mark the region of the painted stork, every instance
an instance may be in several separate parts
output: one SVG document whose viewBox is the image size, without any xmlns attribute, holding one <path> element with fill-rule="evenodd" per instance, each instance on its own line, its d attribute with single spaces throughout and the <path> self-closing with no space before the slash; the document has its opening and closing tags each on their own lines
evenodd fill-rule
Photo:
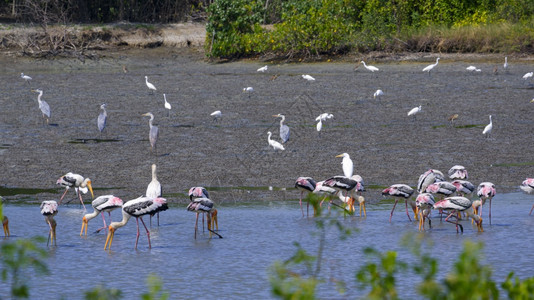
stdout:
<svg viewBox="0 0 534 300">
<path fill-rule="evenodd" d="M 460 165 L 455 165 L 449 169 L 448 174 L 449 178 L 454 180 L 455 179 L 460 179 L 465 180 L 463 179 L 468 179 L 468 173 L 465 167 Z"/>
<path fill-rule="evenodd" d="M 190 202 L 191 200 L 192 202 L 193 198 L 209 198 L 209 194 L 207 190 L 203 187 L 199 187 L 193 187 L 189 189 L 188 194 L 190 198 Z"/>
<path fill-rule="evenodd" d="M 393 207 L 391 211 L 389 221 L 391 222 L 392 217 L 396 206 L 400 198 L 405 198 L 406 213 L 410 221 L 412 221 L 408 212 L 408 202 L 410 202 L 411 207 L 415 214 L 415 218 L 417 218 L 416 209 L 415 203 L 409 199 L 415 191 L 411 187 L 405 184 L 395 184 L 387 188 L 382 191 L 382 196 L 390 196 L 394 198 L 395 202 Z"/>
<path fill-rule="evenodd" d="M 80 191 L 85 194 L 89 190 L 91 194 L 92 198 L 94 198 L 94 194 L 93 192 L 91 179 L 85 178 L 81 175 L 70 172 L 58 178 L 56 184 L 65 187 L 65 191 L 59 200 L 59 204 L 61 204 L 62 200 L 69 189 L 69 188 L 73 187 L 83 207 L 84 211 L 86 210 Z"/>
<path fill-rule="evenodd" d="M 49 233 L 48 237 L 47 246 L 51 243 L 53 245 L 57 245 L 56 238 L 56 226 L 57 224 L 53 217 L 58 214 L 58 203 L 52 199 L 47 201 L 43 201 L 40 206 L 41 214 L 45 217 L 45 221 L 49 227 Z"/>
<path fill-rule="evenodd" d="M 147 187 L 146 193 L 146 197 L 153 198 L 161 197 L 162 195 L 162 188 L 160 183 L 157 178 L 156 168 L 156 164 L 152 164 L 152 179 L 148 186 Z M 159 213 L 158 211 L 157 215 L 158 227 L 159 225 Z M 150 221 L 150 225 L 151 223 L 152 215 L 151 214 Z"/>
<path fill-rule="evenodd" d="M 187 210 L 196 213 L 195 234 L 195 240 L 197 235 L 198 223 L 198 217 L 200 213 L 207 214 L 208 231 L 210 232 L 210 238 L 213 233 L 219 236 L 219 239 L 223 237 L 212 230 L 212 212 L 214 209 L 214 202 L 208 198 L 194 198 L 187 207 Z M 214 215 L 217 216 L 217 213 Z"/>
<path fill-rule="evenodd" d="M 88 226 L 88 222 L 92 219 L 101 214 L 104 226 L 96 231 L 97 232 L 103 229 L 107 228 L 107 226 L 104 215 L 104 212 L 108 212 L 110 219 L 111 224 L 111 216 L 110 214 L 112 210 L 122 207 L 123 201 L 119 198 L 112 195 L 105 195 L 98 197 L 92 201 L 92 206 L 95 210 L 89 214 L 85 214 L 82 219 L 82 225 L 80 233 L 80 236 L 87 235 Z"/>
<path fill-rule="evenodd" d="M 358 201 L 359 205 L 359 209 L 360 217 L 362 217 L 362 210 L 365 218 L 366 216 L 365 199 L 363 196 L 359 195 L 355 197 L 355 199 L 350 197 L 344 196 L 338 190 L 338 197 L 345 205 L 345 206 L 349 208 L 347 210 L 352 213 L 356 211 L 354 205 L 355 201 Z"/>
<path fill-rule="evenodd" d="M 424 193 L 426 189 L 430 184 L 441 181 L 445 181 L 445 177 L 444 177 L 443 173 L 438 170 L 434 169 L 430 169 L 425 172 L 425 173 L 421 174 L 418 181 L 417 190 L 420 193 Z"/>
<path fill-rule="evenodd" d="M 285 150 L 285 149 L 283 145 L 276 141 L 271 139 L 272 133 L 269 131 L 268 133 L 267 131 L 268 139 L 269 146 L 272 146 L 274 150 Z"/>
<path fill-rule="evenodd" d="M 310 177 L 298 177 L 295 183 L 295 188 L 299 189 L 300 190 L 300 194 L 299 203 L 301 208 L 302 214 L 303 218 L 304 216 L 302 204 L 302 198 L 303 194 L 305 191 L 312 192 L 315 190 L 316 186 L 316 182 Z M 307 217 L 309 214 L 309 201 L 307 204 Z"/>
<path fill-rule="evenodd" d="M 458 179 L 451 182 L 456 188 L 457 195 L 462 196 L 464 196 L 473 193 L 475 189 L 475 187 L 471 182 L 464 180 L 460 180 Z"/>
<path fill-rule="evenodd" d="M 489 198 L 489 214 L 490 226 L 491 224 L 491 203 L 492 199 L 496 194 L 496 189 L 494 184 L 490 182 L 483 182 L 481 183 L 480 183 L 477 189 L 477 195 L 480 199 L 481 203 L 480 204 L 480 213 L 478 210 L 479 208 L 474 206 L 475 212 L 482 216 L 482 207 Z"/>
<path fill-rule="evenodd" d="M 534 178 L 526 178 L 522 183 L 520 187 L 521 189 L 522 190 L 528 194 L 533 194 L 534 192 Z M 533 205 L 530 211 L 529 215 L 531 215 L 531 214 L 534 209 L 534 205 Z"/>
<path fill-rule="evenodd" d="M 424 225 L 425 227 L 425 219 L 428 219 L 428 222 L 431 229 L 431 221 L 430 217 L 431 211 L 435 203 L 435 201 L 434 196 L 430 193 L 423 193 L 418 195 L 415 202 L 419 212 L 419 231 L 423 230 L 424 231 L 425 230 Z"/>
<path fill-rule="evenodd" d="M 328 186 L 325 186 L 324 183 L 326 181 L 318 181 L 320 182 L 316 182 L 316 187 L 313 192 L 315 194 L 325 194 L 325 196 L 320 203 L 320 206 L 322 206 L 322 204 L 327 197 L 330 196 L 334 195 L 339 192 L 335 189 Z"/>
<path fill-rule="evenodd" d="M 439 181 L 441 182 L 436 182 L 432 184 L 431 184 L 426 188 L 425 192 L 430 193 L 437 195 L 441 195 L 443 197 L 442 198 L 450 196 L 456 193 L 457 191 L 457 187 L 451 183 L 446 181 Z"/>
<path fill-rule="evenodd" d="M 282 144 L 286 143 L 289 139 L 290 135 L 290 130 L 288 126 L 284 124 L 285 118 L 285 116 L 281 114 L 276 114 L 278 115 L 273 115 L 273 117 L 279 117 L 281 118 L 280 123 L 280 135 L 282 142 Z"/>
<path fill-rule="evenodd" d="M 160 211 L 168 209 L 167 200 L 163 198 L 151 198 L 143 196 L 136 199 L 128 201 L 122 205 L 122 213 L 123 219 L 119 222 L 113 222 L 109 225 L 109 229 L 105 245 L 104 250 L 109 249 L 110 251 L 115 231 L 119 228 L 125 226 L 131 217 L 135 217 L 137 224 L 137 233 L 135 247 L 137 250 L 138 240 L 140 235 L 139 224 L 139 219 L 140 219 L 146 231 L 149 245 L 151 249 L 150 233 L 141 217 L 148 214 L 152 215 Z"/>
<path fill-rule="evenodd" d="M 154 152 L 156 148 L 156 145 L 159 134 L 159 129 L 158 127 L 153 125 L 154 115 L 151 113 L 149 112 L 144 114 L 141 116 L 146 116 L 150 117 L 149 122 L 149 129 L 150 127 L 149 134 L 149 139 L 151 147 L 151 151 Z"/>
<path fill-rule="evenodd" d="M 459 224 L 458 215 L 459 212 L 464 212 L 476 222 L 478 231 L 483 233 L 482 219 L 479 215 L 475 214 L 468 209 L 472 207 L 472 204 L 470 200 L 464 197 L 459 196 L 455 196 L 446 198 L 434 204 L 434 209 L 444 210 L 449 212 L 449 214 L 446 218 L 445 221 L 456 225 L 456 229 L 458 233 L 458 226 L 463 234 L 463 225 Z M 451 218 L 455 218 L 456 222 L 449 220 Z"/>
<path fill-rule="evenodd" d="M 342 166 L 344 176 L 349 178 L 353 176 L 353 162 L 350 157 L 348 153 L 344 153 L 336 156 L 337 157 L 343 157 L 342 164 L 341 162 Z"/>
<path fill-rule="evenodd" d="M 424 72 L 426 71 L 430 76 L 430 71 L 436 67 L 438 65 L 440 57 L 439 59 L 439 57 L 435 60 L 437 61 L 433 64 L 431 64 L 425 67 L 422 71 Z"/>
<path fill-rule="evenodd" d="M 380 70 L 376 67 L 371 65 L 368 66 L 363 60 L 361 62 L 367 70 L 368 70 L 372 72 L 378 71 Z"/>
<path fill-rule="evenodd" d="M 351 193 L 350 198 L 354 199 L 353 194 L 354 189 L 355 189 L 358 184 L 358 182 L 354 177 L 358 175 L 354 175 L 353 177 L 340 176 L 335 176 L 328 179 L 324 181 L 323 185 L 334 189 L 337 191 L 345 191 L 348 198 L 349 191 Z"/>
<path fill-rule="evenodd" d="M 43 91 L 39 89 L 37 89 L 32 91 L 39 93 L 37 100 L 38 100 L 39 108 L 41 111 L 43 115 L 43 118 L 46 119 L 46 123 L 49 124 L 49 120 L 51 115 L 51 112 L 49 104 L 46 101 L 42 100 L 41 101 L 42 94 L 43 96 Z"/>
</svg>

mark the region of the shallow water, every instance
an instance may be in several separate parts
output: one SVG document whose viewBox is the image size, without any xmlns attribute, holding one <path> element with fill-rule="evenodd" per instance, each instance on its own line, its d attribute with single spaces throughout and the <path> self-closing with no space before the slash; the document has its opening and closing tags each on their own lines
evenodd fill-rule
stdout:
<svg viewBox="0 0 534 300">
<path fill-rule="evenodd" d="M 91 233 L 86 237 L 80 237 L 82 210 L 75 205 L 61 206 L 57 217 L 57 247 L 42 246 L 48 249 L 50 256 L 46 261 L 51 273 L 45 276 L 30 276 L 31 295 L 40 299 L 83 298 L 83 292 L 100 285 L 121 290 L 126 299 L 137 298 L 139 294 L 147 291 L 146 278 L 151 272 L 162 278 L 164 287 L 175 298 L 227 299 L 244 298 L 271 298 L 267 269 L 276 261 L 290 258 L 296 249 L 293 243 L 298 242 L 312 254 L 316 253 L 319 239 L 313 218 L 302 218 L 298 203 L 284 201 L 258 204 L 219 205 L 219 232 L 224 238 L 210 238 L 201 232 L 196 241 L 193 236 L 195 215 L 181 206 L 174 206 L 160 215 L 160 226 L 151 225 L 152 250 L 148 248 L 146 236 L 142 228 L 138 249 L 134 250 L 136 227 L 134 219 L 116 232 L 111 251 L 104 251 L 105 233 Z M 492 225 L 489 225 L 487 203 L 483 211 L 485 232 L 479 233 L 465 220 L 463 234 L 457 234 L 453 224 L 441 223 L 434 212 L 433 229 L 418 234 L 417 223 L 408 222 L 402 205 L 398 205 L 391 224 L 388 220 L 392 202 L 386 200 L 374 205 L 368 204 L 368 218 L 337 216 L 333 211 L 330 217 L 340 220 L 345 227 L 359 230 L 342 242 L 335 228 L 328 228 L 321 277 L 326 280 L 318 289 L 319 298 L 357 298 L 365 295 L 357 288 L 354 275 L 367 260 L 361 251 L 368 246 L 381 251 L 398 250 L 400 260 L 407 262 L 414 261 L 414 257 L 399 243 L 406 233 L 424 236 L 424 248 L 439 260 L 440 277 L 449 271 L 467 239 L 485 243 L 483 262 L 492 265 L 494 279 L 500 283 L 511 270 L 522 278 L 533 276 L 534 268 L 530 262 L 534 259 L 534 254 L 527 247 L 534 242 L 534 217 L 527 215 L 534 199 L 522 193 L 497 194 L 492 203 Z M 12 236 L 8 241 L 40 235 L 45 237 L 48 230 L 37 206 L 7 205 L 3 210 L 10 219 Z M 416 298 L 414 285 L 421 279 L 407 271 L 398 276 L 398 286 L 401 298 Z M 347 285 L 346 293 L 341 295 L 335 289 L 334 280 L 343 280 Z M 89 231 L 94 231 L 103 223 L 98 216 L 89 223 Z M 0 293 L 6 296 L 8 284 L 1 284 Z M 114 211 L 111 216 L 116 221 L 121 217 L 119 211 Z"/>
</svg>

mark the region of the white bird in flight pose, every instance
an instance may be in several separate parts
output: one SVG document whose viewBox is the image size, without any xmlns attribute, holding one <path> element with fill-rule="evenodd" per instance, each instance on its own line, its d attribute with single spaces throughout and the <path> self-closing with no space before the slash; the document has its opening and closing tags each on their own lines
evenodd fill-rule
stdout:
<svg viewBox="0 0 534 300">
<path fill-rule="evenodd" d="M 489 115 L 490 122 L 484 129 L 482 133 L 484 134 L 482 135 L 486 135 L 489 138 L 490 135 L 492 130 L 493 125 L 492 124 L 492 117 L 493 116 Z"/>
<path fill-rule="evenodd" d="M 479 69 L 474 66 L 470 66 L 465 69 L 468 71 L 474 72 L 473 71 L 477 72 L 481 72 L 481 69 Z"/>
<path fill-rule="evenodd" d="M 269 130 L 269 132 L 267 132 L 268 136 L 268 141 L 269 145 L 273 147 L 274 150 L 285 150 L 284 146 L 278 142 L 274 140 L 271 139 L 272 134 Z"/>
<path fill-rule="evenodd" d="M 315 78 L 311 76 L 306 74 L 307 75 L 302 75 L 302 78 L 306 79 L 308 81 L 315 81 Z"/>
<path fill-rule="evenodd" d="M 368 70 L 372 72 L 378 71 L 380 70 L 376 67 L 371 65 L 368 66 L 363 60 L 361 62 L 367 70 Z"/>
<path fill-rule="evenodd" d="M 429 65 L 422 70 L 423 72 L 427 71 L 430 76 L 430 71 L 435 67 L 437 66 L 440 58 L 439 57 L 436 59 L 436 63 Z"/>
<path fill-rule="evenodd" d="M 149 77 L 145 76 L 145 81 L 147 86 L 151 91 L 155 91 L 157 90 L 155 86 L 152 83 L 148 82 L 148 78 Z"/>
<path fill-rule="evenodd" d="M 257 68 L 257 72 L 264 72 L 268 70 L 268 66 L 266 65 L 262 67 L 258 69 Z"/>
<path fill-rule="evenodd" d="M 413 116 L 414 121 L 416 118 L 416 114 L 417 114 L 422 111 L 422 107 L 421 105 L 417 107 L 415 107 L 408 112 L 407 115 L 409 116 Z"/>
</svg>

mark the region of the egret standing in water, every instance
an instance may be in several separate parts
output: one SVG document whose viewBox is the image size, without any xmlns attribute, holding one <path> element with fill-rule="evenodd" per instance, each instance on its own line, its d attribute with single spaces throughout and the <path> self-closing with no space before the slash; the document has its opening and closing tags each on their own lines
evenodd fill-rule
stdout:
<svg viewBox="0 0 534 300">
<path fill-rule="evenodd" d="M 21 73 L 21 78 L 25 80 L 28 85 L 30 85 L 30 82 L 32 79 L 30 76 L 26 75 L 23 73 Z"/>
<path fill-rule="evenodd" d="M 423 72 L 427 71 L 430 76 L 430 71 L 435 68 L 438 64 L 440 58 L 439 57 L 435 60 L 437 61 L 433 64 L 429 65 L 422 70 Z"/>
<path fill-rule="evenodd" d="M 43 91 L 39 89 L 37 89 L 32 91 L 39 93 L 38 97 L 37 99 L 39 104 L 39 108 L 44 116 L 42 117 L 46 119 L 46 123 L 49 124 L 49 119 L 51 114 L 50 111 L 50 107 L 46 101 L 42 100 L 41 101 L 42 94 L 43 96 Z"/>
<path fill-rule="evenodd" d="M 168 117 L 170 116 L 170 112 L 171 108 L 172 108 L 170 103 L 167 101 L 166 96 L 167 95 L 163 94 L 164 98 L 164 107 L 167 109 L 168 113 Z"/>
<path fill-rule="evenodd" d="M 102 133 L 106 126 L 107 120 L 106 103 L 105 103 L 101 105 L 100 108 L 102 111 L 99 115 L 97 121 L 98 128 L 100 132 L 101 133 Z"/>
<path fill-rule="evenodd" d="M 368 66 L 363 60 L 361 62 L 367 70 L 368 70 L 372 72 L 378 71 L 380 70 L 376 67 L 371 65 Z"/>
<path fill-rule="evenodd" d="M 280 123 L 280 135 L 282 142 L 282 143 L 286 143 L 289 139 L 290 135 L 290 130 L 288 126 L 284 124 L 283 124 L 285 120 L 285 116 L 281 114 L 276 114 L 278 115 L 273 115 L 273 117 L 279 117 L 281 118 Z"/>
<path fill-rule="evenodd" d="M 150 131 L 149 132 L 149 139 L 151 146 L 151 151 L 155 152 L 156 148 L 156 145 L 159 134 L 159 130 L 158 127 L 153 125 L 154 115 L 151 113 L 149 112 L 144 114 L 141 116 L 146 116 L 150 117 L 149 122 Z"/>
<path fill-rule="evenodd" d="M 146 85 L 149 89 L 149 90 L 153 92 L 157 90 L 153 83 L 148 82 L 148 78 L 149 77 L 145 76 L 145 81 Z"/>
</svg>

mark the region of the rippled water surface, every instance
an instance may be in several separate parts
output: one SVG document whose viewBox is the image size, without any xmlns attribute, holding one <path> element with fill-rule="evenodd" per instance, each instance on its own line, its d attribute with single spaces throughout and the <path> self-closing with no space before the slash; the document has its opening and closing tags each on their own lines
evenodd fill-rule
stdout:
<svg viewBox="0 0 534 300">
<path fill-rule="evenodd" d="M 319 238 L 314 218 L 302 218 L 297 202 L 286 201 L 263 204 L 219 205 L 219 232 L 224 238 L 209 238 L 208 234 L 200 234 L 196 241 L 193 236 L 195 216 L 182 206 L 174 206 L 160 215 L 160 227 L 151 225 L 152 250 L 148 248 L 146 236 L 142 228 L 138 249 L 134 250 L 136 231 L 135 218 L 117 231 L 111 251 L 104 251 L 105 233 L 91 233 L 86 237 L 80 237 L 82 210 L 75 205 L 61 206 L 57 217 L 57 247 L 45 247 L 50 255 L 46 262 L 50 270 L 50 275 L 30 277 L 31 295 L 40 299 L 83 298 L 83 292 L 100 285 L 121 290 L 126 299 L 132 299 L 147 291 L 146 278 L 151 272 L 162 278 L 164 287 L 175 298 L 231 299 L 236 298 L 271 298 L 268 270 L 274 261 L 289 259 L 296 249 L 293 243 L 298 241 L 309 253 L 316 253 Z M 461 250 L 464 240 L 482 241 L 485 245 L 483 262 L 492 265 L 494 279 L 501 283 L 510 270 L 523 278 L 534 275 L 534 253 L 527 247 L 534 242 L 534 216 L 528 216 L 534 198 L 521 193 L 498 194 L 493 201 L 491 227 L 487 219 L 488 207 L 484 207 L 485 231 L 479 234 L 468 222 L 464 221 L 465 232 L 457 235 L 453 224 L 441 223 L 435 213 L 432 229 L 422 234 L 427 242 L 433 243 L 433 248 L 427 248 L 440 262 L 440 273 L 445 275 Z M 321 276 L 325 281 L 318 290 L 319 298 L 357 298 L 365 295 L 357 287 L 354 277 L 358 269 L 367 261 L 362 250 L 370 246 L 382 251 L 399 250 L 401 261 L 414 261 L 409 251 L 400 245 L 401 238 L 408 233 L 418 234 L 417 224 L 408 222 L 402 205 L 398 206 L 391 224 L 387 222 L 393 202 L 385 200 L 378 204 L 368 205 L 368 218 L 336 216 L 333 212 L 330 216 L 339 219 L 346 227 L 359 230 L 344 241 L 340 241 L 336 228 L 328 228 Z M 37 206 L 21 206 L 7 205 L 3 210 L 10 219 L 12 236 L 8 241 L 40 235 L 46 236 L 48 229 Z M 420 279 L 411 273 L 398 276 L 401 298 L 414 298 L 414 286 Z M 340 295 L 332 282 L 340 280 L 347 282 L 347 293 Z M 92 232 L 103 224 L 99 217 L 88 223 Z M 6 296 L 8 285 L 2 283 L 0 293 Z M 119 211 L 113 211 L 112 218 L 117 221 L 121 218 Z"/>
</svg>

